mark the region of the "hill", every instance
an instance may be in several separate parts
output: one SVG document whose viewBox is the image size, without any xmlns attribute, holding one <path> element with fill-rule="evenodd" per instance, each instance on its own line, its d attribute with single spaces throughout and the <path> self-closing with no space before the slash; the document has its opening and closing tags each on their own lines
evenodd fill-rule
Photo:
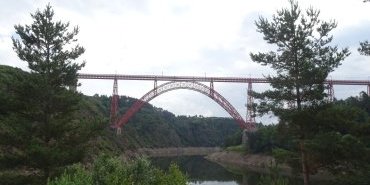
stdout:
<svg viewBox="0 0 370 185">
<path fill-rule="evenodd" d="M 170 112 L 154 106 L 150 104 L 146 104 L 138 113 L 131 118 L 127 124 L 123 127 L 121 135 L 116 135 L 111 129 L 106 129 L 102 134 L 102 139 L 107 139 L 115 144 L 118 148 L 125 149 L 130 149 L 142 147 L 184 147 L 188 146 L 199 147 L 203 147 L 224 146 L 234 135 L 239 136 L 240 129 L 233 119 L 228 118 L 193 116 L 176 116 Z M 106 96 L 95 95 L 93 96 L 85 96 L 84 100 L 87 108 L 85 109 L 93 110 L 106 118 L 106 124 L 108 125 L 109 110 L 111 97 Z M 126 96 L 121 96 L 119 103 L 120 116 L 137 100 Z"/>
<path fill-rule="evenodd" d="M 83 96 L 79 112 L 79 116 L 88 120 L 92 118 L 100 120 L 101 123 L 100 128 L 101 130 L 98 136 L 90 141 L 92 153 L 100 153 L 101 150 L 117 153 L 121 152 L 126 149 L 131 149 L 143 147 L 186 147 L 184 146 L 202 147 L 223 146 L 227 142 L 240 140 L 240 129 L 233 119 L 229 118 L 208 117 L 196 116 L 177 116 L 170 112 L 149 104 L 144 105 L 142 109 L 135 115 L 130 120 L 124 127 L 121 135 L 116 135 L 114 131 L 109 128 L 109 114 L 111 97 L 103 95 L 96 95 L 92 96 Z M 8 66 L 0 65 L 0 96 L 2 104 L 0 106 L 0 116 L 12 111 L 17 108 L 4 105 L 11 105 L 10 101 L 15 101 L 12 97 L 12 92 L 17 89 L 17 84 L 26 79 L 27 72 L 25 72 L 20 69 Z M 119 115 L 122 115 L 137 99 L 125 96 L 121 96 L 119 102 Z"/>
</svg>

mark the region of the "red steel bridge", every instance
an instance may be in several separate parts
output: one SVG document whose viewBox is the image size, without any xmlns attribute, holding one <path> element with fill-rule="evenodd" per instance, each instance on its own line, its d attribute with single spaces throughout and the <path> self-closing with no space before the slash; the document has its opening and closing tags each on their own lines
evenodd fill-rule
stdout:
<svg viewBox="0 0 370 185">
<path fill-rule="evenodd" d="M 136 75 L 103 74 L 85 74 L 81 73 L 77 75 L 79 79 L 91 79 L 114 80 L 112 101 L 111 104 L 111 114 L 110 116 L 112 127 L 120 129 L 128 122 L 130 118 L 144 106 L 148 102 L 160 95 L 173 90 L 182 89 L 189 89 L 204 94 L 216 102 L 230 114 L 242 129 L 246 129 L 247 131 L 251 131 L 255 129 L 255 120 L 252 108 L 253 102 L 253 98 L 251 95 L 253 83 L 270 83 L 266 78 L 252 78 L 230 77 L 211 77 L 189 76 L 182 76 Z M 118 114 L 118 102 L 119 98 L 118 91 L 118 80 L 137 80 L 154 81 L 154 88 L 147 93 L 138 100 L 128 109 L 124 115 L 120 116 Z M 214 89 L 213 82 L 242 83 L 247 83 L 247 113 L 245 121 L 234 107 L 220 94 Z M 367 93 L 370 94 L 370 80 L 327 80 L 323 83 L 327 84 L 328 89 L 329 101 L 332 101 L 334 97 L 334 85 L 352 85 L 367 86 Z M 157 86 L 157 81 L 164 81 L 165 83 Z M 208 86 L 200 82 L 207 82 L 211 84 Z"/>
</svg>

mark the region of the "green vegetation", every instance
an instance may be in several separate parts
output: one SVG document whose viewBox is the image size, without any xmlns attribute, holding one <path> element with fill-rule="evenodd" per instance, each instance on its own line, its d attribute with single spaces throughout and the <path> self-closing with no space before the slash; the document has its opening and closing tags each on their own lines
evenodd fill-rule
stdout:
<svg viewBox="0 0 370 185">
<path fill-rule="evenodd" d="M 331 183 L 340 184 L 370 184 L 370 170 L 370 141 L 369 137 L 370 133 L 370 98 L 366 93 L 362 93 L 357 97 L 351 97 L 345 100 L 336 101 L 310 113 L 310 121 L 312 124 L 307 132 L 311 138 L 306 140 L 306 150 L 309 161 L 310 170 L 311 174 L 316 174 L 319 170 L 330 172 L 334 178 Z M 300 172 L 300 157 L 298 152 L 297 154 L 299 140 L 296 136 L 290 133 L 285 124 L 279 124 L 278 125 L 260 126 L 257 132 L 253 133 L 248 142 L 250 151 L 254 153 L 264 153 L 273 155 L 279 164 L 282 163 L 289 164 L 297 174 Z"/>
<path fill-rule="evenodd" d="M 362 55 L 370 56 L 370 44 L 368 40 L 365 41 L 361 42 L 360 43 L 360 47 L 358 49 L 359 53 Z M 370 2 L 370 0 L 365 0 L 362 2 Z"/>
<path fill-rule="evenodd" d="M 96 159 L 90 170 L 79 164 L 71 166 L 60 176 L 51 181 L 48 182 L 48 185 L 119 185 L 130 185 L 134 184 L 149 185 L 186 185 L 187 179 L 175 164 L 171 164 L 167 173 L 152 166 L 148 160 L 140 158 L 133 161 L 125 162 L 118 158 L 114 158 L 104 155 Z"/>
<path fill-rule="evenodd" d="M 43 11 L 38 10 L 31 16 L 33 20 L 31 25 L 15 25 L 16 36 L 12 37 L 14 49 L 20 59 L 28 63 L 29 73 L 6 66 L 0 66 L 1 77 L 0 86 L 1 103 L 0 108 L 0 152 L 0 184 L 45 184 L 48 179 L 59 174 L 67 166 L 84 160 L 91 161 L 102 152 L 106 152 L 112 155 L 118 155 L 127 148 L 148 147 L 179 146 L 213 146 L 220 145 L 225 138 L 217 136 L 225 136 L 236 131 L 236 127 L 225 126 L 224 122 L 231 122 L 231 120 L 221 118 L 207 119 L 199 117 L 176 117 L 169 112 L 146 105 L 137 116 L 135 116 L 125 128 L 125 133 L 120 137 L 116 137 L 106 126 L 109 109 L 110 99 L 105 96 L 86 97 L 75 91 L 77 84 L 77 73 L 86 63 L 79 64 L 74 62 L 80 55 L 84 53 L 85 49 L 77 44 L 76 36 L 80 30 L 76 26 L 69 32 L 69 24 L 54 20 L 54 12 L 48 4 Z M 120 110 L 122 114 L 135 100 L 124 96 L 120 101 Z M 169 176 L 163 176 L 160 184 L 165 184 L 166 178 L 176 177 L 177 172 L 174 167 Z M 87 176 L 81 171 L 75 175 Z M 116 177 L 111 176 L 111 181 Z"/>
<path fill-rule="evenodd" d="M 263 39 L 268 43 L 277 46 L 277 50 L 264 53 L 250 54 L 252 60 L 263 65 L 267 65 L 276 71 L 276 75 L 267 77 L 273 89 L 260 93 L 254 93 L 255 97 L 262 101 L 258 108 L 260 112 L 264 113 L 270 111 L 280 118 L 280 124 L 285 125 L 288 132 L 298 140 L 296 153 L 300 159 L 304 185 L 309 185 L 309 176 L 312 172 L 310 168 L 310 158 L 307 153 L 307 143 L 311 136 L 310 127 L 313 125 L 310 118 L 311 114 L 320 106 L 324 103 L 325 93 L 324 82 L 330 72 L 332 72 L 349 53 L 348 48 L 338 51 L 338 47 L 329 45 L 334 38 L 328 34 L 337 26 L 334 21 L 326 22 L 319 19 L 320 12 L 311 8 L 307 9 L 304 13 L 300 9 L 297 2 L 290 0 L 290 7 L 285 9 L 279 10 L 270 21 L 265 18 L 261 17 L 256 21 L 257 31 L 264 35 Z"/>
<path fill-rule="evenodd" d="M 201 116 L 177 116 L 163 109 L 154 107 L 147 103 L 139 112 L 132 117 L 122 130 L 122 135 L 117 136 L 111 132 L 106 131 L 106 137 L 109 137 L 109 141 L 113 139 L 114 143 L 123 149 L 133 149 L 141 147 L 168 147 L 172 146 L 187 147 L 185 146 L 202 147 L 225 146 L 227 141 L 234 134 L 240 132 L 240 129 L 233 119 L 227 118 L 219 118 L 213 117 L 209 118 L 205 118 Z M 85 97 L 99 110 L 103 113 L 105 117 L 109 117 L 110 97 L 96 95 L 92 97 Z M 124 96 L 121 96 L 119 101 L 120 115 L 121 115 L 137 100 L 132 98 Z"/>
<path fill-rule="evenodd" d="M 83 137 L 82 143 L 78 145 L 77 141 L 73 142 L 80 148 L 79 154 L 80 158 L 74 162 L 83 162 L 92 163 L 101 153 L 106 153 L 112 156 L 116 156 L 129 149 L 134 149 L 142 147 L 162 147 L 185 146 L 221 146 L 225 145 L 225 140 L 230 140 L 233 136 L 241 133 L 239 128 L 235 121 L 229 118 L 206 118 L 199 116 L 176 116 L 169 112 L 153 106 L 149 104 L 145 105 L 141 111 L 133 117 L 123 129 L 122 135 L 117 136 L 114 131 L 108 128 L 108 122 L 110 102 L 110 97 L 97 95 L 89 97 L 80 95 L 81 100 L 78 103 L 76 112 L 73 115 L 75 120 L 86 120 L 86 122 L 79 122 L 70 133 L 81 134 L 78 136 Z M 32 132 L 26 132 L 27 124 L 23 122 L 16 124 L 8 119 L 15 119 L 20 116 L 17 111 L 24 111 L 15 103 L 19 99 L 17 92 L 21 91 L 22 83 L 27 79 L 30 74 L 19 69 L 7 66 L 0 65 L 0 91 L 3 104 L 0 105 L 1 112 L 0 119 L 0 147 L 1 151 L 0 160 L 1 167 L 0 172 L 0 184 L 42 184 L 42 176 L 39 170 L 32 168 L 26 168 L 27 161 L 23 161 L 28 155 L 26 150 L 21 148 L 29 144 L 26 137 L 20 142 L 25 133 L 31 138 Z M 132 104 L 137 100 L 135 99 L 123 96 L 120 99 L 120 104 L 121 114 Z M 52 177 L 57 176 L 68 166 L 64 166 L 53 169 Z M 87 175 L 84 173 L 78 173 L 75 175 Z M 242 141 L 237 137 L 236 142 Z"/>
<path fill-rule="evenodd" d="M 247 151 L 247 147 L 245 145 L 241 144 L 242 145 L 230 146 L 224 149 L 227 151 L 230 151 L 242 153 L 246 153 Z"/>
<path fill-rule="evenodd" d="M 77 72 L 85 65 L 72 62 L 84 52 L 84 48 L 74 43 L 78 40 L 74 37 L 78 34 L 78 28 L 74 28 L 72 32 L 68 31 L 69 24 L 53 20 L 54 13 L 49 5 L 43 10 L 31 15 L 34 22 L 30 25 L 15 25 L 17 36 L 12 38 L 15 51 L 20 59 L 27 62 L 31 73 L 25 73 L 15 69 L 2 67 L 1 95 L 4 100 L 1 109 L 3 110 L 0 119 L 1 154 L 0 159 L 1 163 L 0 167 L 6 171 L 1 174 L 1 184 L 17 183 L 17 180 L 23 181 L 19 176 L 32 178 L 24 181 L 29 183 L 33 180 L 38 184 L 45 184 L 47 179 L 57 173 L 59 169 L 82 160 L 90 137 L 94 136 L 99 126 L 100 118 L 94 116 L 88 117 L 80 117 L 77 110 L 81 110 L 82 95 L 71 88 L 77 85 Z M 9 175 L 12 180 L 6 180 Z"/>
<path fill-rule="evenodd" d="M 369 173 L 369 146 L 368 142 L 369 122 L 368 106 L 369 102 L 368 95 L 364 94 L 359 97 L 331 103 L 326 100 L 325 88 L 323 83 L 329 73 L 333 71 L 349 53 L 348 48 L 339 51 L 337 47 L 329 45 L 333 38 L 329 34 L 336 26 L 335 22 L 324 22 L 319 19 L 319 11 L 311 8 L 306 10 L 304 15 L 295 1 L 290 0 L 290 8 L 279 10 L 271 21 L 261 17 L 256 23 L 258 32 L 262 33 L 267 43 L 276 45 L 278 51 L 265 53 L 251 54 L 252 60 L 263 65 L 268 65 L 277 71 L 277 76 L 268 76 L 273 89 L 260 93 L 254 93 L 255 97 L 262 101 L 257 107 L 259 112 L 263 114 L 272 111 L 280 120 L 278 126 L 263 127 L 256 133 L 251 134 L 250 147 L 253 152 L 271 152 L 279 162 L 288 163 L 295 171 L 303 174 L 304 185 L 310 184 L 310 174 L 314 174 L 321 170 L 330 171 L 336 178 L 337 184 L 359 184 L 370 181 Z M 366 55 L 367 43 L 362 43 L 361 53 Z"/>
<path fill-rule="evenodd" d="M 258 125 L 258 131 L 249 134 L 248 146 L 241 145 L 242 132 L 234 120 L 227 118 L 205 118 L 201 116 L 177 116 L 167 111 L 147 104 L 124 126 L 122 135 L 117 136 L 114 131 L 108 128 L 108 121 L 111 98 L 107 96 L 85 96 L 75 91 L 77 84 L 77 72 L 84 66 L 84 62 L 80 64 L 73 62 L 86 50 L 77 44 L 78 26 L 69 32 L 69 24 L 53 20 L 54 12 L 49 4 L 44 10 L 31 15 L 33 23 L 25 26 L 15 25 L 17 36 L 12 38 L 15 51 L 20 59 L 27 62 L 30 72 L 25 72 L 19 69 L 0 65 L 0 184 L 47 184 L 51 185 L 94 184 L 186 184 L 186 178 L 175 164 L 170 166 L 168 173 L 155 168 L 146 159 L 122 160 L 110 156 L 116 156 L 127 150 L 143 147 L 196 146 L 225 146 L 230 151 L 242 152 L 248 148 L 248 152 L 270 154 L 274 156 L 278 163 L 287 163 L 298 173 L 302 173 L 305 185 L 309 184 L 311 175 L 323 170 L 332 173 L 334 184 L 370 184 L 370 99 L 367 93 L 361 93 L 359 97 L 352 97 L 345 100 L 330 102 L 326 101 L 324 81 L 327 77 L 349 54 L 347 48 L 339 51 L 337 47 L 329 45 L 334 38 L 328 34 L 337 26 L 335 22 L 324 22 L 319 20 L 319 11 L 311 8 L 302 13 L 297 3 L 291 0 L 291 8 L 279 10 L 271 21 L 261 17 L 256 23 L 258 32 L 262 33 L 269 44 L 274 44 L 278 49 L 274 52 L 251 54 L 252 60 L 263 65 L 268 65 L 277 71 L 277 76 L 268 76 L 273 89 L 260 93 L 252 93 L 254 97 L 260 99 L 260 104 L 256 107 L 261 114 L 272 111 L 280 120 L 277 125 Z M 278 174 L 278 169 L 275 165 L 270 176 L 261 177 L 260 184 L 287 184 L 288 182 Z M 123 95 L 119 101 L 121 115 L 137 100 Z M 363 42 L 359 50 L 361 54 L 369 55 L 369 42 Z"/>
<path fill-rule="evenodd" d="M 82 127 L 77 131 L 85 134 L 88 130 L 98 137 L 92 137 L 82 146 L 85 150 L 83 154 L 84 161 L 91 162 L 103 152 L 111 156 L 118 155 L 128 149 L 133 149 L 141 147 L 176 146 L 226 146 L 239 145 L 226 150 L 245 152 L 241 143 L 241 131 L 231 118 L 206 118 L 198 116 L 189 117 L 183 116 L 176 116 L 169 112 L 148 104 L 123 128 L 123 134 L 117 137 L 112 130 L 107 128 L 109 113 L 110 97 L 96 95 L 91 97 L 82 96 L 76 115 L 81 119 L 91 119 L 95 116 L 94 120 L 87 125 L 91 127 Z M 307 141 L 307 150 L 311 160 L 313 173 L 319 170 L 330 171 L 338 177 L 335 181 L 339 184 L 360 184 L 368 181 L 369 164 L 363 161 L 368 161 L 370 142 L 370 99 L 364 92 L 358 97 L 351 97 L 345 100 L 336 101 L 332 104 L 323 107 L 314 114 L 310 119 L 315 125 L 311 127 L 314 136 L 312 140 Z M 14 122 L 6 122 L 11 115 L 15 116 L 16 107 L 10 108 L 16 104 L 10 103 L 16 100 L 17 84 L 26 79 L 29 74 L 19 69 L 6 66 L 0 66 L 1 75 L 0 92 L 6 104 L 0 104 L 1 114 L 1 124 L 2 128 L 0 133 L 2 150 L 1 157 L 2 172 L 0 173 L 1 184 L 21 184 L 33 182 L 40 185 L 40 171 L 26 170 L 16 155 L 8 153 L 12 142 L 18 141 L 13 138 L 20 135 L 23 125 L 7 125 Z M 287 131 L 285 125 L 281 124 L 275 125 L 267 125 L 257 124 L 258 130 L 254 133 L 250 133 L 248 145 L 249 152 L 273 155 L 280 163 L 288 163 L 298 172 L 300 168 L 300 162 L 296 152 L 298 139 Z M 122 96 L 120 99 L 121 111 L 125 111 L 136 100 L 131 98 Z M 64 168 L 57 168 L 53 175 L 61 174 Z M 150 124 L 154 132 L 149 132 L 146 126 Z M 159 139 L 159 135 L 166 135 L 166 138 Z M 20 155 L 25 155 L 19 150 L 15 150 Z M 223 135 L 224 141 L 220 140 L 219 135 Z M 172 140 L 167 143 L 160 140 Z M 141 138 L 148 138 L 144 143 Z M 153 119 L 158 121 L 149 121 Z"/>
<path fill-rule="evenodd" d="M 279 168 L 277 163 L 273 164 L 272 163 L 270 167 L 269 168 L 269 175 L 264 175 L 259 178 L 259 180 L 258 185 L 287 185 L 289 184 L 289 180 L 281 175 L 279 172 Z"/>
</svg>

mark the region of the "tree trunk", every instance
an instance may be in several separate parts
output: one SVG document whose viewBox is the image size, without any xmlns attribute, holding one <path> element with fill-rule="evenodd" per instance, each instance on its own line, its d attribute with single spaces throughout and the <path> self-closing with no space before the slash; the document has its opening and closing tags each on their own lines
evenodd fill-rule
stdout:
<svg viewBox="0 0 370 185">
<path fill-rule="evenodd" d="M 301 159 L 302 171 L 303 178 L 304 184 L 304 185 L 308 185 L 310 184 L 309 181 L 309 173 L 307 161 L 306 153 L 304 145 L 304 141 L 302 140 L 300 140 Z"/>
</svg>

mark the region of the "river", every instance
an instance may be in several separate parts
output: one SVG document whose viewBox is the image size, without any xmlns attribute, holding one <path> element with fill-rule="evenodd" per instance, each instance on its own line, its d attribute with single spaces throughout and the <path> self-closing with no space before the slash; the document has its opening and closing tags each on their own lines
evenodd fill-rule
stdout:
<svg viewBox="0 0 370 185">
<path fill-rule="evenodd" d="M 151 158 L 153 164 L 158 167 L 164 170 L 167 170 L 170 164 L 174 162 L 174 163 L 178 164 L 181 170 L 186 173 L 189 179 L 189 184 L 192 185 L 252 185 L 256 185 L 259 176 L 260 175 L 249 171 L 248 175 L 244 174 L 244 175 L 233 173 L 227 170 L 221 166 L 215 163 L 211 162 L 207 160 L 202 156 L 182 156 L 180 157 L 159 157 Z"/>
<path fill-rule="evenodd" d="M 267 174 L 263 174 L 251 171 L 245 171 L 231 170 L 231 168 L 227 169 L 216 163 L 208 161 L 202 156 L 181 156 L 179 157 L 157 157 L 151 158 L 152 164 L 160 168 L 160 169 L 167 170 L 171 163 L 176 163 L 184 173 L 186 173 L 189 179 L 189 185 L 257 185 L 261 177 Z M 302 185 L 302 179 L 289 177 L 289 185 Z M 317 181 L 313 183 L 317 185 L 323 185 L 327 183 Z"/>
</svg>

